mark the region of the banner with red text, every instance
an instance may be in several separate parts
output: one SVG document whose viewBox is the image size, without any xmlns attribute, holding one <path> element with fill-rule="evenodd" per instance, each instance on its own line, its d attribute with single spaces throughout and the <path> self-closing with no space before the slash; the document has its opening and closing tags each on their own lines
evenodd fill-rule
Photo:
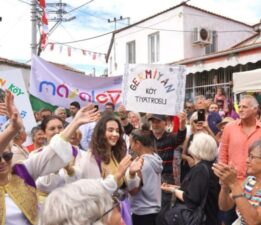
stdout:
<svg viewBox="0 0 261 225">
<path fill-rule="evenodd" d="M 123 103 L 127 110 L 149 113 L 163 114 L 168 115 L 175 115 L 183 110 L 185 95 L 186 73 L 184 66 L 153 65 L 142 65 L 127 65 L 126 67 L 125 74 L 123 80 Z"/>
<path fill-rule="evenodd" d="M 74 101 L 78 101 L 81 106 L 85 105 L 89 103 L 99 104 L 102 109 L 106 102 L 111 102 L 115 105 L 118 105 L 121 101 L 121 96 L 122 76 L 112 77 L 107 78 L 103 77 L 90 77 L 83 74 L 67 70 L 62 69 L 58 67 L 53 64 L 48 62 L 37 56 L 33 56 L 32 61 L 29 92 L 34 96 L 44 101 L 53 105 L 62 107 L 69 108 L 70 103 Z"/>
</svg>

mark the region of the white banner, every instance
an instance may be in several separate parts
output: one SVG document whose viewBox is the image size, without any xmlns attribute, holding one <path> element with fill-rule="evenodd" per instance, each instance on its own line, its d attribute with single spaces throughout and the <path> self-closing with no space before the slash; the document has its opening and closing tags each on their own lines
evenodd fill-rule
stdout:
<svg viewBox="0 0 261 225">
<path fill-rule="evenodd" d="M 115 105 L 118 105 L 121 101 L 121 96 L 122 76 L 112 77 L 108 78 L 100 77 L 89 77 L 85 75 L 78 73 L 62 69 L 36 56 L 32 56 L 32 62 L 29 92 L 36 97 L 44 101 L 53 105 L 69 108 L 70 103 L 74 101 L 78 101 L 81 106 L 85 105 L 89 102 L 96 104 L 98 104 L 102 107 L 106 102 L 111 102 Z"/>
<path fill-rule="evenodd" d="M 9 89 L 12 93 L 14 96 L 14 101 L 20 113 L 20 115 L 23 120 L 24 125 L 27 133 L 30 133 L 31 129 L 35 126 L 36 126 L 36 123 L 32 108 L 30 103 L 29 96 L 26 90 L 25 84 L 23 78 L 22 71 L 20 70 L 11 70 L 9 71 L 0 71 L 0 86 L 2 90 L 4 90 Z"/>
<path fill-rule="evenodd" d="M 150 113 L 170 115 L 174 115 L 184 110 L 183 109 L 185 94 L 186 72 L 184 66 L 177 66 L 155 65 L 127 65 L 126 67 L 125 74 L 123 80 L 123 103 L 127 110 Z"/>
</svg>

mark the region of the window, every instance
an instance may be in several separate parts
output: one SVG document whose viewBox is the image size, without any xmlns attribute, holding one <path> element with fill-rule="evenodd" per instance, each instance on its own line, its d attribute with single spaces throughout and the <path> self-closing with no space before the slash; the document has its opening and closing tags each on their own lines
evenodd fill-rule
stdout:
<svg viewBox="0 0 261 225">
<path fill-rule="evenodd" d="M 217 33 L 216 31 L 212 31 L 211 36 L 212 34 L 212 44 L 211 44 L 207 46 L 206 47 L 205 49 L 205 53 L 208 54 L 212 53 L 217 52 Z"/>
<path fill-rule="evenodd" d="M 132 42 L 128 42 L 126 45 L 126 62 L 130 64 L 135 64 L 136 62 L 136 50 L 135 41 L 130 41 Z"/>
<path fill-rule="evenodd" d="M 154 63 L 159 62 L 159 32 L 155 33 L 154 33 L 148 36 L 148 59 L 149 63 Z"/>
</svg>

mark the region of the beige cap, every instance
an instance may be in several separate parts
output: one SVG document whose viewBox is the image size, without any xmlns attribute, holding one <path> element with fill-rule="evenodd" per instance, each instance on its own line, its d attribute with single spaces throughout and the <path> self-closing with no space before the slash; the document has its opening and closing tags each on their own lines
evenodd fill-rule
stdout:
<svg viewBox="0 0 261 225">
<path fill-rule="evenodd" d="M 224 117 L 226 118 L 222 119 L 222 121 L 216 125 L 218 129 L 220 129 L 222 125 L 226 124 L 230 122 L 234 121 L 234 119 L 230 117 Z"/>
</svg>

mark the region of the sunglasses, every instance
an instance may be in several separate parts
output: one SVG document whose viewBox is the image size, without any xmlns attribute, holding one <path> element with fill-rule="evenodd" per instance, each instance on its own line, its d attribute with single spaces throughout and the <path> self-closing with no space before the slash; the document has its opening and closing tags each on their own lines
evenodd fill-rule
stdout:
<svg viewBox="0 0 261 225">
<path fill-rule="evenodd" d="M 8 162 L 12 159 L 13 155 L 13 152 L 3 152 L 1 156 L 0 154 L 0 156 L 1 161 L 3 159 L 7 162 Z"/>
</svg>

